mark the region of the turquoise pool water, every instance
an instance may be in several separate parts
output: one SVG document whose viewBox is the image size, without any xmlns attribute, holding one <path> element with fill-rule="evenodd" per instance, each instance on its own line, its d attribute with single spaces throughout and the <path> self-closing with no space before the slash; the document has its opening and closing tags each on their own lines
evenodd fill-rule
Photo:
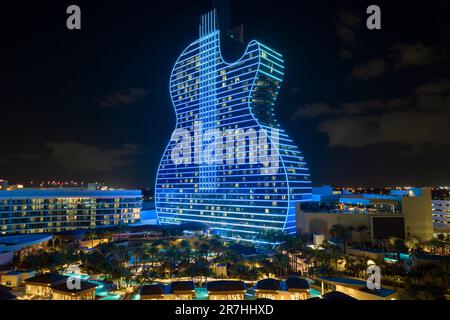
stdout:
<svg viewBox="0 0 450 320">
<path fill-rule="evenodd" d="M 398 261 L 397 258 L 397 254 L 393 253 L 386 253 L 384 259 L 387 262 L 394 263 Z M 401 261 L 407 261 L 411 260 L 411 255 L 409 254 L 404 253 L 400 253 L 400 255 L 399 256 Z"/>
<path fill-rule="evenodd" d="M 316 297 L 321 297 L 321 293 L 317 290 L 313 289 L 309 289 L 310 295 L 311 298 Z"/>
<path fill-rule="evenodd" d="M 96 285 L 96 297 L 99 297 L 101 301 L 102 300 L 120 300 L 122 296 L 117 294 L 113 294 L 108 291 L 105 287 L 105 284 L 99 281 L 88 280 L 90 276 L 88 275 L 72 273 L 64 273 L 63 275 L 71 277 L 80 279 Z"/>
<path fill-rule="evenodd" d="M 196 296 L 195 300 L 208 300 L 208 293 L 206 289 L 207 288 L 196 288 L 195 290 Z"/>
</svg>

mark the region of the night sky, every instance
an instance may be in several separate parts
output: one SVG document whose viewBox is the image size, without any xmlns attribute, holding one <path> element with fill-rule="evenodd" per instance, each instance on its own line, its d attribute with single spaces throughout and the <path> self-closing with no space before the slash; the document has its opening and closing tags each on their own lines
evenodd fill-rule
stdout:
<svg viewBox="0 0 450 320">
<path fill-rule="evenodd" d="M 177 57 L 187 45 L 198 37 L 199 16 L 212 8 L 212 0 L 149 1 L 79 1 L 25 1 L 2 8 L 0 94 L 2 134 L 0 140 L 0 177 L 14 183 L 54 180 L 99 181 L 114 186 L 133 188 L 153 187 L 157 166 L 175 125 L 175 118 L 168 91 L 169 75 Z M 283 53 L 286 63 L 286 75 L 276 108 L 279 121 L 303 152 L 310 168 L 314 185 L 329 184 L 339 186 L 450 185 L 450 1 L 296 1 L 232 0 L 232 22 L 244 24 L 246 42 L 256 39 Z M 66 7 L 71 4 L 80 5 L 82 13 L 82 31 L 69 31 L 66 27 Z M 378 4 L 382 11 L 382 30 L 368 30 L 366 9 L 369 4 Z"/>
</svg>

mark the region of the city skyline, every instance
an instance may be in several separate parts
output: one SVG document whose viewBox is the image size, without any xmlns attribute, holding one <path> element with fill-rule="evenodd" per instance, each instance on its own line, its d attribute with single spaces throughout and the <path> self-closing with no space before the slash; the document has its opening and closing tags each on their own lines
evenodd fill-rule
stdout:
<svg viewBox="0 0 450 320">
<path fill-rule="evenodd" d="M 274 45 L 285 57 L 287 76 L 281 90 L 276 114 L 282 125 L 301 149 L 310 168 L 313 185 L 359 186 L 420 185 L 436 186 L 448 184 L 450 179 L 446 164 L 450 158 L 449 145 L 444 127 L 448 122 L 448 71 L 441 66 L 448 64 L 448 34 L 445 1 L 432 2 L 425 8 L 413 3 L 403 12 L 385 2 L 379 3 L 383 13 L 383 30 L 369 31 L 365 26 L 366 2 L 311 4 L 282 3 L 274 13 L 263 1 L 252 15 L 247 14 L 253 9 L 255 1 L 233 4 L 232 16 L 235 22 L 244 24 L 246 43 L 255 38 Z M 197 16 L 211 8 L 210 0 L 179 4 L 179 10 L 173 10 L 166 4 L 157 1 L 147 5 L 129 3 L 124 14 L 122 6 L 112 4 L 107 8 L 92 4 L 82 4 L 83 28 L 78 32 L 65 29 L 65 3 L 52 7 L 42 3 L 35 11 L 32 4 L 19 22 L 11 22 L 7 39 L 13 45 L 4 54 L 10 63 L 5 72 L 7 76 L 0 102 L 4 107 L 5 131 L 14 133 L 14 139 L 1 139 L 5 155 L 1 160 L 2 178 L 14 183 L 53 180 L 101 181 L 109 185 L 138 188 L 153 188 L 160 155 L 169 139 L 175 120 L 167 90 L 168 74 L 179 50 L 196 35 Z M 19 44 L 13 37 L 25 39 Z M 396 21 L 401 13 L 402 22 Z"/>
</svg>

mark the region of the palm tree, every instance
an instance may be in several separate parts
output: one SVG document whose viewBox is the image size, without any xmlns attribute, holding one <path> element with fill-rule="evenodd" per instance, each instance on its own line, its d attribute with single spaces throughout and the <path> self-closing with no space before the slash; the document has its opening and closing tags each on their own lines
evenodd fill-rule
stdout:
<svg viewBox="0 0 450 320">
<path fill-rule="evenodd" d="M 151 283 L 156 279 L 160 276 L 159 275 L 157 271 L 153 268 L 147 268 L 149 269 L 144 269 L 142 273 L 142 278 L 145 283 Z"/>
<path fill-rule="evenodd" d="M 209 257 L 212 251 L 211 245 L 209 241 L 204 241 L 206 240 L 202 239 L 201 240 L 196 242 L 196 251 L 201 259 L 202 258 L 208 260 Z"/>
<path fill-rule="evenodd" d="M 404 241 L 395 236 L 392 236 L 388 238 L 389 245 L 391 249 L 395 252 L 396 252 L 397 260 L 400 261 L 400 253 L 403 246 L 404 248 Z"/>
<path fill-rule="evenodd" d="M 194 282 L 194 278 L 198 275 L 196 264 L 196 263 L 189 262 L 187 266 L 181 270 L 181 275 L 187 277 L 191 278 L 192 282 Z"/>
<path fill-rule="evenodd" d="M 266 259 L 261 262 L 261 266 L 260 270 L 263 275 L 265 275 L 266 278 L 270 278 L 271 274 L 275 274 L 276 272 L 276 267 L 272 261 L 268 259 Z"/>
<path fill-rule="evenodd" d="M 445 249 L 448 244 L 448 240 L 449 236 L 442 233 L 440 233 L 436 235 L 435 238 L 438 242 L 438 246 L 440 250 L 440 254 L 443 255 L 445 254 Z"/>
<path fill-rule="evenodd" d="M 94 246 L 94 241 L 97 237 L 98 235 L 98 233 L 97 229 L 90 229 L 85 236 L 85 237 L 91 241 L 91 248 L 95 247 Z"/>
<path fill-rule="evenodd" d="M 163 263 L 163 264 L 168 267 L 169 273 L 169 277 L 172 278 L 172 276 L 173 268 L 177 266 L 180 258 L 180 251 L 177 246 L 173 245 L 171 245 L 165 252 L 163 257 L 164 258 Z"/>
<path fill-rule="evenodd" d="M 295 270 L 297 270 L 297 255 L 303 251 L 305 247 L 303 238 L 299 235 L 298 234 L 294 235 L 290 235 L 286 237 L 286 241 L 280 245 L 281 252 L 283 253 L 287 253 L 287 256 L 289 260 L 288 263 L 289 267 L 294 267 Z"/>
<path fill-rule="evenodd" d="M 347 241 L 352 238 L 351 237 L 352 231 L 355 229 L 352 227 L 346 227 L 339 224 L 335 224 L 337 225 L 333 225 L 329 232 L 336 240 L 344 244 L 344 255 L 346 252 Z"/>
<path fill-rule="evenodd" d="M 246 265 L 240 262 L 237 262 L 230 270 L 230 276 L 236 278 L 241 279 L 239 280 L 253 281 L 257 280 L 259 278 L 259 274 L 257 270 Z"/>
<path fill-rule="evenodd" d="M 212 275 L 212 271 L 210 268 L 209 263 L 207 260 L 203 260 L 203 259 L 196 263 L 195 269 L 198 276 L 206 278 L 205 279 L 205 285 L 207 281 L 207 279 L 208 277 Z"/>
<path fill-rule="evenodd" d="M 211 237 L 210 241 L 209 239 L 211 251 L 215 252 L 215 257 L 218 258 L 223 252 L 225 248 L 224 244 L 221 239 L 217 236 L 216 235 L 212 237 Z"/>
<path fill-rule="evenodd" d="M 156 246 L 152 244 L 152 245 L 144 247 L 144 252 L 148 260 L 150 261 L 151 267 L 152 269 L 154 266 L 155 260 L 157 260 L 161 252 Z"/>
<path fill-rule="evenodd" d="M 422 249 L 422 244 L 420 240 L 419 239 L 415 237 L 410 239 L 405 242 L 406 247 L 407 247 L 410 254 L 415 254 L 421 247 Z"/>
</svg>

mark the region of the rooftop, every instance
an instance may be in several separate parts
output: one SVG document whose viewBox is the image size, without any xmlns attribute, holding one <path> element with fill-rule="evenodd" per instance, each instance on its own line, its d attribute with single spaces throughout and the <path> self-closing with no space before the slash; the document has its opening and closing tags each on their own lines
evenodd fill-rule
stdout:
<svg viewBox="0 0 450 320">
<path fill-rule="evenodd" d="M 66 283 L 63 283 L 53 286 L 53 290 L 66 293 L 77 293 L 93 289 L 97 287 L 97 285 L 89 282 L 84 281 L 80 281 L 80 289 L 75 289 L 77 288 L 71 289 L 69 289 Z"/>
<path fill-rule="evenodd" d="M 237 291 L 237 292 L 246 290 L 246 286 L 244 282 L 242 281 L 222 280 L 220 281 L 216 281 L 208 282 L 207 285 L 207 291 L 210 292 L 222 292 Z"/>
<path fill-rule="evenodd" d="M 275 291 L 280 291 L 281 289 L 281 282 L 280 280 L 272 279 L 263 279 L 265 280 L 261 280 L 256 283 L 256 290 Z"/>
<path fill-rule="evenodd" d="M 141 190 L 91 190 L 80 188 L 57 188 L 53 189 L 28 189 L 6 190 L 0 190 L 0 199 L 17 199 L 40 198 L 67 198 L 84 197 L 103 198 L 118 197 L 116 196 L 125 197 L 141 197 L 142 193 Z"/>
<path fill-rule="evenodd" d="M 298 289 L 305 290 L 309 289 L 309 283 L 306 279 L 298 277 L 289 277 L 285 282 L 286 286 L 288 290 L 294 290 Z"/>
<path fill-rule="evenodd" d="M 56 274 L 41 274 L 43 275 L 38 275 L 32 278 L 30 278 L 23 281 L 27 284 L 41 284 L 45 285 L 52 286 L 52 287 L 66 282 L 69 277 Z"/>
<path fill-rule="evenodd" d="M 150 285 L 144 285 L 140 290 L 140 294 L 143 295 L 163 295 L 164 293 L 164 289 L 162 285 L 158 284 L 154 284 Z"/>
<path fill-rule="evenodd" d="M 195 286 L 193 282 L 191 281 L 179 281 L 177 282 L 172 282 L 171 287 L 172 291 L 175 293 L 181 291 L 193 291 L 195 290 Z"/>
</svg>

